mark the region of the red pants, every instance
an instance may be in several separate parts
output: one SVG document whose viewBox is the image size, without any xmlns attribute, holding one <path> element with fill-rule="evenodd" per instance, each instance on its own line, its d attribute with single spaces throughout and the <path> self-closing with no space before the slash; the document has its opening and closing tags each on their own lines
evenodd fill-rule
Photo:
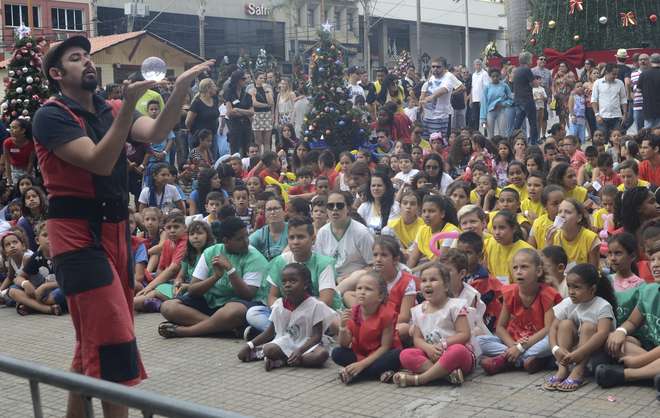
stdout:
<svg viewBox="0 0 660 418">
<path fill-rule="evenodd" d="M 438 361 L 442 368 L 450 372 L 460 368 L 464 374 L 468 374 L 473 370 L 474 364 L 474 358 L 472 353 L 464 344 L 453 344 L 447 348 Z M 416 373 L 420 373 L 422 364 L 429 360 L 424 351 L 418 348 L 411 348 L 402 350 L 400 355 L 401 367 Z"/>
<path fill-rule="evenodd" d="M 129 272 L 129 266 L 133 261 L 130 256 L 126 232 L 126 222 L 116 223 L 103 223 L 102 228 L 101 250 L 87 248 L 58 255 L 56 260 L 58 281 L 62 280 L 63 285 L 76 334 L 76 345 L 72 367 L 74 371 L 90 376 L 128 385 L 135 385 L 147 377 L 137 348 L 133 320 L 133 291 L 132 278 Z M 57 225 L 48 231 L 53 234 L 53 229 L 57 230 Z"/>
</svg>

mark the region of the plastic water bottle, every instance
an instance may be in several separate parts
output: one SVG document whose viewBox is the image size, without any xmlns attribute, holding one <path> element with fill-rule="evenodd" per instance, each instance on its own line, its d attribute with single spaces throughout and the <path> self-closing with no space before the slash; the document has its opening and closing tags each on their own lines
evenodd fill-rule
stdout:
<svg viewBox="0 0 660 418">
<path fill-rule="evenodd" d="M 141 72 L 144 79 L 158 82 L 164 79 L 166 75 L 167 67 L 166 63 L 161 59 L 157 57 L 149 57 L 142 62 L 141 68 Z"/>
</svg>

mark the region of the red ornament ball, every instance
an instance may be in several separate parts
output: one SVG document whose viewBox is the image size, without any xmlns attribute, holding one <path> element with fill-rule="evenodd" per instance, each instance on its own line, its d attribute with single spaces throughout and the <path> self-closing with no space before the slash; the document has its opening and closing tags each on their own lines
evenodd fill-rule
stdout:
<svg viewBox="0 0 660 418">
<path fill-rule="evenodd" d="M 26 45 L 27 46 L 25 47 L 32 48 L 33 44 L 32 46 L 32 43 L 28 42 Z"/>
<path fill-rule="evenodd" d="M 656 23 L 658 18 L 656 14 L 651 14 L 649 17 L 649 21 L 653 24 L 655 24 Z"/>
<path fill-rule="evenodd" d="M 529 42 L 532 45 L 536 45 L 537 41 L 535 38 L 531 38 Z"/>
<path fill-rule="evenodd" d="M 40 99 L 40 97 L 39 96 L 35 94 L 35 95 L 32 96 L 32 99 L 36 101 L 39 101 Z"/>
<path fill-rule="evenodd" d="M 17 116 L 17 112 L 16 111 L 12 111 L 11 113 L 12 117 L 16 117 Z"/>
<path fill-rule="evenodd" d="M 27 93 L 31 93 L 33 89 L 31 85 L 27 85 L 25 89 Z"/>
<path fill-rule="evenodd" d="M 331 134 L 331 129 L 330 131 L 329 129 L 325 131 L 325 135 L 328 136 L 332 135 Z"/>
</svg>

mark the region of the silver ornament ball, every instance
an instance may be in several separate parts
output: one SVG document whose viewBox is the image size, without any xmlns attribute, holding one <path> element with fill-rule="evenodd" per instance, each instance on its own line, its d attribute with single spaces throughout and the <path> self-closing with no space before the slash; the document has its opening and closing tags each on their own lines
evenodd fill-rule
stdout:
<svg viewBox="0 0 660 418">
<path fill-rule="evenodd" d="M 26 77 L 26 81 L 29 85 L 30 84 L 34 82 L 34 80 L 31 76 L 27 76 L 29 77 Z"/>
<path fill-rule="evenodd" d="M 16 89 L 16 93 L 21 94 L 23 93 L 23 88 L 21 87 L 17 87 Z"/>
<path fill-rule="evenodd" d="M 608 18 L 605 16 L 601 16 L 599 19 L 599 23 L 603 25 L 604 25 L 608 22 Z"/>
<path fill-rule="evenodd" d="M 28 71 L 29 70 L 28 67 L 23 67 L 22 70 L 24 73 Z"/>
</svg>

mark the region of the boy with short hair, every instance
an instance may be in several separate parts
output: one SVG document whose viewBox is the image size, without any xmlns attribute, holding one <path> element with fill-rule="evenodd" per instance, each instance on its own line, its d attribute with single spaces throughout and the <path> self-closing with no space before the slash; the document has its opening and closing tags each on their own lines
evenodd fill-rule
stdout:
<svg viewBox="0 0 660 418">
<path fill-rule="evenodd" d="M 134 299 L 134 308 L 136 311 L 149 312 L 159 312 L 162 301 L 154 296 L 155 289 L 160 284 L 166 283 L 175 278 L 179 271 L 181 263 L 186 253 L 188 240 L 187 231 L 185 223 L 185 217 L 179 210 L 172 210 L 165 218 L 163 223 L 167 238 L 163 244 L 156 274 L 154 279 L 141 291 L 137 293 Z"/>
<path fill-rule="evenodd" d="M 226 202 L 224 197 L 222 193 L 213 191 L 206 196 L 205 209 L 208 214 L 203 220 L 210 225 L 213 222 L 219 220 L 219 214 L 220 210 L 224 207 Z"/>
<path fill-rule="evenodd" d="M 303 167 L 296 170 L 297 185 L 290 188 L 288 192 L 289 196 L 294 196 L 308 200 L 314 197 L 316 189 L 312 183 L 313 175 L 310 169 Z"/>
<path fill-rule="evenodd" d="M 475 232 L 479 237 L 483 238 L 487 223 L 487 216 L 483 209 L 478 206 L 473 204 L 462 206 L 457 215 L 460 229 L 465 232 Z"/>
<path fill-rule="evenodd" d="M 316 194 L 314 199 L 319 198 L 327 199 L 330 191 L 330 181 L 328 177 L 324 176 L 317 176 L 315 184 L 316 190 Z"/>
<path fill-rule="evenodd" d="M 396 188 L 401 188 L 405 185 L 410 185 L 413 177 L 419 173 L 419 170 L 413 168 L 413 161 L 411 155 L 407 153 L 401 153 L 397 155 L 400 171 L 393 177 L 393 182 Z"/>
<path fill-rule="evenodd" d="M 249 202 L 249 193 L 247 188 L 242 185 L 236 185 L 232 193 L 232 197 L 234 208 L 236 212 L 236 216 L 240 218 L 245 224 L 249 234 L 253 231 L 254 215 L 253 208 L 250 207 Z"/>
<path fill-rule="evenodd" d="M 490 331 L 494 332 L 496 327 L 498 317 L 502 307 L 502 283 L 491 275 L 485 267 L 479 263 L 483 258 L 483 251 L 484 247 L 482 238 L 476 232 L 468 231 L 459 235 L 456 249 L 466 255 L 467 261 L 467 272 L 464 280 L 480 293 L 481 301 L 487 306 L 483 315 L 484 323 Z"/>
</svg>

